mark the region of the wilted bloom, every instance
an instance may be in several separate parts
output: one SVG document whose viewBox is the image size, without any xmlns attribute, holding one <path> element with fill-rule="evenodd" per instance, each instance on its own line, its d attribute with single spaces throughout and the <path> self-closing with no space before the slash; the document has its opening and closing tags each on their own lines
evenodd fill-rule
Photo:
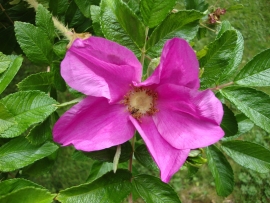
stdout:
<svg viewBox="0 0 270 203">
<path fill-rule="evenodd" d="M 168 182 L 173 174 L 177 172 L 184 163 L 191 149 L 205 147 L 214 143 L 221 139 L 225 133 L 219 126 L 223 115 L 223 111 L 221 103 L 210 90 L 199 91 L 199 68 L 195 53 L 185 40 L 177 38 L 167 41 L 163 49 L 159 65 L 148 79 L 141 83 L 142 71 L 142 66 L 134 54 L 126 48 L 114 42 L 99 37 L 91 37 L 84 40 L 78 39 L 74 41 L 61 64 L 61 74 L 69 86 L 87 95 L 81 102 L 74 106 L 63 115 L 54 126 L 53 133 L 55 141 L 65 146 L 72 145 L 78 150 L 89 151 L 100 150 L 124 143 L 132 138 L 136 130 L 140 133 L 148 149 L 161 171 L 161 178 L 164 182 Z"/>
</svg>

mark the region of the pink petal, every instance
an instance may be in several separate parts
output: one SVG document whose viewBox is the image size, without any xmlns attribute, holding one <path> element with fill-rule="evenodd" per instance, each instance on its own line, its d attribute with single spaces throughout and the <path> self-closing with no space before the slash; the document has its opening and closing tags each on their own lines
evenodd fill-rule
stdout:
<svg viewBox="0 0 270 203">
<path fill-rule="evenodd" d="M 161 180 L 165 182 L 169 182 L 173 174 L 177 172 L 184 163 L 188 156 L 190 151 L 189 149 L 181 150 L 177 149 L 173 147 L 165 141 L 159 133 L 151 117 L 142 118 L 142 122 L 140 123 L 130 115 L 130 119 L 142 137 L 147 146 L 150 153 L 159 167 L 161 174 Z"/>
<path fill-rule="evenodd" d="M 134 54 L 126 48 L 114 42 L 101 38 L 95 37 L 91 37 L 84 40 L 78 39 L 74 41 L 61 64 L 61 74 L 69 86 L 87 95 L 101 97 L 105 97 L 110 100 L 110 102 L 116 101 L 122 99 L 123 95 L 129 90 L 129 86 L 133 81 L 138 82 L 141 80 L 142 69 L 140 63 Z"/>
<path fill-rule="evenodd" d="M 141 85 L 164 84 L 168 83 L 172 84 L 189 87 L 189 88 L 198 89 L 199 87 L 199 64 L 195 53 L 188 43 L 183 39 L 179 38 L 175 38 L 167 41 L 163 48 L 159 66 L 155 70 L 151 76 Z"/>
<path fill-rule="evenodd" d="M 53 135 L 54 141 L 60 143 L 64 146 L 73 144 L 76 149 L 86 151 L 90 151 L 99 150 L 113 146 L 121 144 L 131 139 L 135 132 L 135 129 L 128 117 L 128 113 L 123 105 L 115 104 L 108 104 L 108 100 L 105 98 L 97 98 L 89 96 L 74 106 L 69 110 L 62 115 L 55 125 L 53 131 Z"/>
<path fill-rule="evenodd" d="M 193 149 L 208 146 L 220 140 L 224 135 L 224 133 L 220 126 L 223 114 L 223 109 L 221 103 L 210 90 L 202 91 L 202 92 L 184 87 L 173 85 L 163 85 L 156 89 L 158 96 L 158 102 L 157 107 L 160 111 L 153 115 L 153 119 L 161 136 L 174 147 L 178 149 Z"/>
</svg>

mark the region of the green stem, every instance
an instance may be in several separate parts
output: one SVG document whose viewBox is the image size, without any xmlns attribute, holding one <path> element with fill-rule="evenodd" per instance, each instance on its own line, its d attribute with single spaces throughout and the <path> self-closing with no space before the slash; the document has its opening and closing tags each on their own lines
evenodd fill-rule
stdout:
<svg viewBox="0 0 270 203">
<path fill-rule="evenodd" d="M 141 58 L 140 62 L 141 62 L 143 68 L 145 56 L 146 51 L 145 47 L 146 49 L 146 44 L 148 35 L 149 27 L 146 27 L 145 32 L 145 42 L 143 48 L 141 50 Z"/>
<path fill-rule="evenodd" d="M 81 98 L 77 98 L 71 101 L 60 104 L 54 104 L 54 106 L 59 107 L 57 108 L 66 106 L 80 102 L 83 98 L 84 100 L 84 97 L 79 97 Z"/>
<path fill-rule="evenodd" d="M 217 90 L 218 90 L 231 85 L 234 83 L 232 82 L 231 82 L 217 86 L 213 88 L 210 88 L 210 90 L 214 90 L 212 91 Z"/>
</svg>

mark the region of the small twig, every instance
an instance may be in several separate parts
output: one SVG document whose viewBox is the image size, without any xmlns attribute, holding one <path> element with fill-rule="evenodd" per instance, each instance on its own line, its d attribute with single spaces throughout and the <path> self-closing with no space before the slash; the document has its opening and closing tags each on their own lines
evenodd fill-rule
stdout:
<svg viewBox="0 0 270 203">
<path fill-rule="evenodd" d="M 229 86 L 233 84 L 233 82 L 231 82 L 217 86 L 213 88 L 210 88 L 210 90 L 219 90 L 225 87 Z"/>
<path fill-rule="evenodd" d="M 0 7 L 1 9 L 5 14 L 11 23 L 14 24 L 13 20 L 12 20 L 6 12 L 1 3 L 0 2 Z"/>
<path fill-rule="evenodd" d="M 201 23 L 199 24 L 203 27 L 204 27 L 213 32 L 216 33 L 216 30 L 212 29 Z"/>
<path fill-rule="evenodd" d="M 150 61 L 152 61 L 152 57 L 151 59 L 148 55 L 144 55 L 146 56 L 144 57 Z"/>
</svg>

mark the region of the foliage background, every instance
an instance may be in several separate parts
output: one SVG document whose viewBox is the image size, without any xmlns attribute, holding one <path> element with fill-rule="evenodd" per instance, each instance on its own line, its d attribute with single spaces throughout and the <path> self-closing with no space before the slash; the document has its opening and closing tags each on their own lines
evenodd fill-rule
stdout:
<svg viewBox="0 0 270 203">
<path fill-rule="evenodd" d="M 171 183 L 178 193 L 182 202 L 187 203 L 192 202 L 197 203 L 201 202 L 205 203 L 216 202 L 255 202 L 253 203 L 266 202 L 270 197 L 270 175 L 266 174 L 262 175 L 239 167 L 233 162 L 231 162 L 235 173 L 236 184 L 234 192 L 227 198 L 217 197 L 214 185 L 214 181 L 207 167 L 203 166 L 195 176 L 190 177 L 185 168 L 175 175 Z M 244 8 L 236 11 L 227 12 L 225 16 L 222 16 L 222 20 L 228 19 L 234 27 L 240 31 L 244 35 L 245 45 L 242 66 L 255 55 L 265 49 L 270 47 L 270 18 L 269 7 L 270 9 L 270 0 L 264 0 L 253 1 L 247 0 L 226 0 L 220 1 L 208 0 L 209 5 L 215 5 L 216 7 L 227 8 L 235 4 L 243 4 Z M 72 147 L 68 147 L 59 150 L 60 155 L 57 159 L 54 165 L 44 167 L 39 174 L 32 174 L 28 178 L 39 184 L 47 188 L 52 192 L 57 192 L 62 189 L 77 185 L 85 181 L 90 171 L 91 165 L 91 160 L 72 156 L 74 151 Z M 2 97 L 16 90 L 16 84 L 23 78 L 31 73 L 40 72 L 40 67 L 34 66 L 25 60 L 23 65 L 12 84 L 9 87 L 1 96 Z M 242 135 L 240 139 L 256 142 L 265 146 L 270 146 L 269 135 L 256 126 L 250 133 Z M 198 50 L 216 36 L 210 32 L 207 33 L 208 39 L 194 46 Z M 179 5 L 184 7 L 183 1 L 179 1 Z M 264 91 L 270 94 L 270 89 L 264 89 Z M 137 170 L 144 170 L 142 167 Z M 46 67 L 42 67 L 44 72 Z"/>
</svg>

